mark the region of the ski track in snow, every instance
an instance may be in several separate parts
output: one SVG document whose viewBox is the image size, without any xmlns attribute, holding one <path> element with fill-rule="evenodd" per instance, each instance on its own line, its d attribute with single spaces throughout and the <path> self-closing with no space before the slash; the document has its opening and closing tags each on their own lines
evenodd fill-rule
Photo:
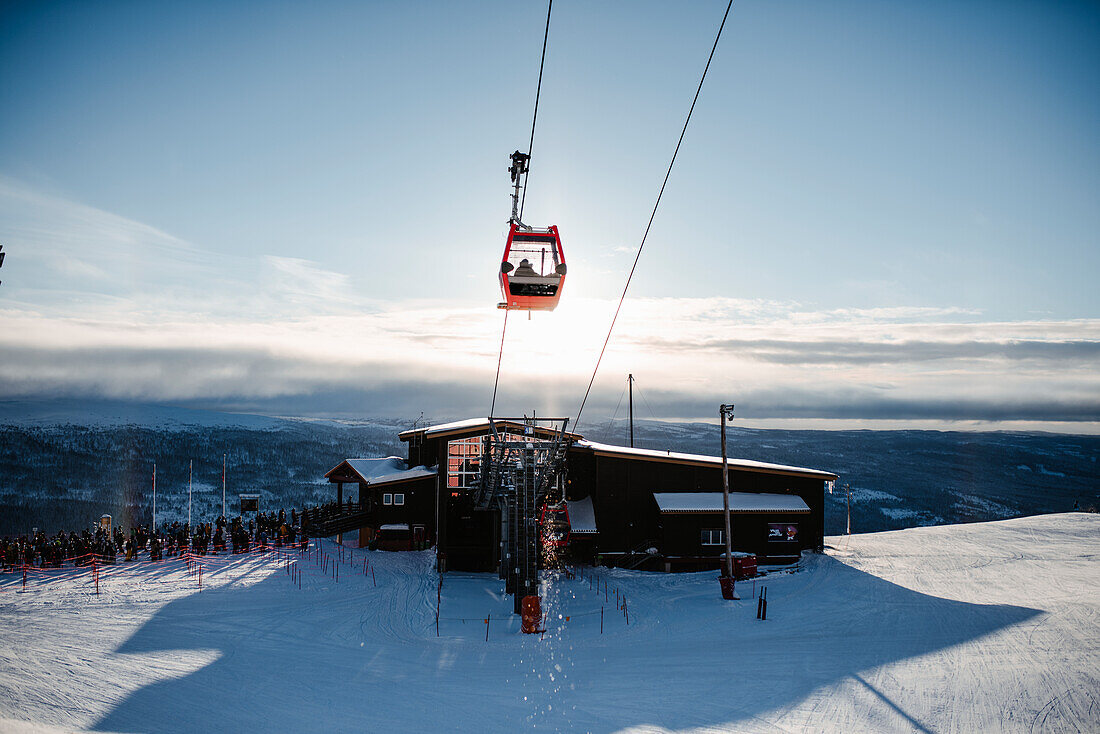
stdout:
<svg viewBox="0 0 1100 734">
<path fill-rule="evenodd" d="M 722 602 L 714 573 L 666 574 L 590 568 L 572 580 L 559 571 L 543 574 L 544 635 L 522 635 L 502 583 L 490 574 L 445 574 L 438 637 L 435 629 L 436 583 L 432 552 L 392 553 L 345 549 L 338 582 L 313 558 L 290 556 L 302 570 L 301 591 L 286 572 L 286 559 L 271 557 L 206 557 L 202 591 L 182 560 L 103 567 L 98 598 L 87 572 L 70 570 L 33 576 L 24 594 L 19 573 L 0 575 L 0 731 L 295 732 L 372 731 L 825 731 L 1068 732 L 1100 730 L 1100 573 L 1100 516 L 1075 513 L 829 538 L 826 555 L 806 555 L 799 565 L 738 586 L 741 602 Z M 768 586 L 768 620 L 757 621 L 753 590 Z M 614 592 L 627 598 L 629 626 Z M 324 540 L 325 553 L 337 557 L 338 547 Z"/>
</svg>

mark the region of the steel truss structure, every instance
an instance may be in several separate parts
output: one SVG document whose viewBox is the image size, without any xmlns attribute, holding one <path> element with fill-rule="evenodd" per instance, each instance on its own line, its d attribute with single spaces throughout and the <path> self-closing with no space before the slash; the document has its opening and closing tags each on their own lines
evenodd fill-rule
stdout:
<svg viewBox="0 0 1100 734">
<path fill-rule="evenodd" d="M 541 538 L 538 524 L 540 509 L 549 499 L 557 501 L 563 497 L 565 459 L 571 440 L 567 433 L 568 418 L 538 418 L 506 419 L 489 417 L 490 430 L 483 443 L 480 480 L 475 493 L 475 505 L 482 507 L 499 509 L 501 518 L 500 577 L 506 581 L 506 591 L 514 596 L 514 613 L 520 614 L 523 596 L 538 595 L 538 574 Z M 514 424 L 523 425 L 522 436 L 515 433 Z"/>
</svg>

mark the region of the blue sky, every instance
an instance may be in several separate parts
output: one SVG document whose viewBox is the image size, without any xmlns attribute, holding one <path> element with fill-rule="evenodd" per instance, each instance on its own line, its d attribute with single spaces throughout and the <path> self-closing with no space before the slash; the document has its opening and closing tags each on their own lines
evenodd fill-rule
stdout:
<svg viewBox="0 0 1100 734">
<path fill-rule="evenodd" d="M 541 3 L 40 3 L 4 4 L 0 17 L 0 238 L 10 256 L 0 274 L 4 396 L 88 395 L 280 410 L 461 415 L 476 411 L 490 387 L 499 327 L 495 273 L 508 213 L 507 154 L 527 144 L 545 8 Z M 1100 12 L 1095 4 L 1023 2 L 741 2 L 736 2 L 638 271 L 592 410 L 610 412 L 628 369 L 650 386 L 657 418 L 699 418 L 732 399 L 761 425 L 961 425 L 1096 430 L 1098 397 L 1100 230 Z M 562 310 L 510 323 L 506 409 L 575 411 L 721 17 L 722 3 L 559 3 L 554 10 L 527 207 L 528 222 L 560 225 L 571 271 Z"/>
</svg>

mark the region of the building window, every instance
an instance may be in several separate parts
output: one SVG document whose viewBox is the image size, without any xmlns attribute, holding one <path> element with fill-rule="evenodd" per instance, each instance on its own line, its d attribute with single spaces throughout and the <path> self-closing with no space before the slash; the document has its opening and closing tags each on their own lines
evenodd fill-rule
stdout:
<svg viewBox="0 0 1100 734">
<path fill-rule="evenodd" d="M 447 477 L 447 486 L 453 490 L 457 489 L 462 490 L 473 488 L 480 479 L 480 463 L 484 437 L 478 436 L 448 442 Z"/>
<path fill-rule="evenodd" d="M 393 496 L 393 505 L 405 505 L 405 495 L 402 493 L 395 493 Z"/>
<path fill-rule="evenodd" d="M 393 495 L 389 493 L 384 493 L 382 496 L 382 505 L 389 505 L 393 504 Z"/>
<path fill-rule="evenodd" d="M 480 481 L 481 475 L 481 461 L 485 436 L 476 436 L 467 438 L 449 441 L 447 445 L 447 486 L 451 491 L 452 496 L 458 496 L 461 492 L 470 490 L 476 487 Z M 525 440 L 523 436 L 504 432 L 501 437 L 509 441 L 521 441 Z"/>
<path fill-rule="evenodd" d="M 705 546 L 724 545 L 725 541 L 724 530 L 720 529 L 706 529 L 701 530 L 700 543 Z"/>
</svg>

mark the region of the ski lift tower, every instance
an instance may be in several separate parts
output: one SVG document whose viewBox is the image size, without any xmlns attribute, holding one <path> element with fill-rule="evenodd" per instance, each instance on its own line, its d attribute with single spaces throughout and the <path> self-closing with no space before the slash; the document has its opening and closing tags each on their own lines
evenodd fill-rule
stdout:
<svg viewBox="0 0 1100 734">
<path fill-rule="evenodd" d="M 515 613 L 520 615 L 523 597 L 538 595 L 538 570 L 541 540 L 538 523 L 540 509 L 550 496 L 556 501 L 562 497 L 565 459 L 571 440 L 566 431 L 569 418 L 538 418 L 506 419 L 489 417 L 490 430 L 484 441 L 481 465 L 481 477 L 475 496 L 477 506 L 499 508 L 501 517 L 500 577 L 506 580 L 506 592 L 513 595 Z M 522 433 L 515 432 L 516 424 L 522 426 Z"/>
</svg>

